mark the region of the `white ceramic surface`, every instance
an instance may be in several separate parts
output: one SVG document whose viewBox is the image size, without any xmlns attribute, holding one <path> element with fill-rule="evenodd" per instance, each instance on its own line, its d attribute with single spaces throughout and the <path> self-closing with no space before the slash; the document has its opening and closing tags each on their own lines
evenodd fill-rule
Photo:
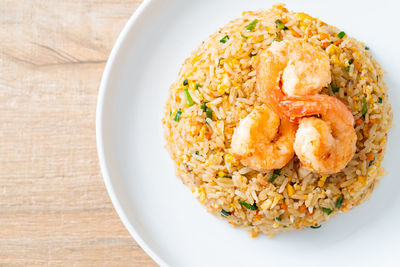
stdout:
<svg viewBox="0 0 400 267">
<path fill-rule="evenodd" d="M 207 213 L 180 180 L 174 176 L 173 164 L 165 150 L 161 122 L 164 103 L 167 98 L 168 88 L 176 77 L 182 62 L 205 38 L 232 19 L 241 16 L 242 11 L 270 7 L 275 1 L 259 0 L 192 1 L 184 0 L 146 0 L 131 18 L 122 32 L 111 54 L 104 73 L 99 94 L 97 113 L 97 141 L 100 163 L 106 186 L 113 203 L 125 226 L 136 240 L 155 261 L 161 265 L 182 266 L 378 266 L 378 262 L 390 266 L 399 266 L 398 254 L 400 233 L 398 229 L 400 222 L 400 171 L 396 169 L 400 158 L 394 154 L 400 149 L 399 129 L 395 128 L 390 131 L 388 149 L 384 164 L 389 173 L 375 190 L 371 199 L 348 213 L 336 216 L 316 230 L 310 229 L 281 234 L 272 239 L 262 236 L 252 240 L 244 230 L 234 228 L 225 222 Z M 400 39 L 396 29 L 400 24 L 397 1 L 334 1 L 291 1 L 286 1 L 288 9 L 308 13 L 336 26 L 348 34 L 365 42 L 370 48 L 373 55 L 387 72 L 385 80 L 390 88 L 390 96 L 395 115 L 395 124 L 399 125 L 398 116 L 399 112 L 400 58 L 398 50 Z"/>
</svg>

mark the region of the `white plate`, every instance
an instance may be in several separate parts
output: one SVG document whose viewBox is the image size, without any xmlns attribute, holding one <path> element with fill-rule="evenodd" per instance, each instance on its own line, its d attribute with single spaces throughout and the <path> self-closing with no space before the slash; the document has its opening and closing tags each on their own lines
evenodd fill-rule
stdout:
<svg viewBox="0 0 400 267">
<path fill-rule="evenodd" d="M 270 8 L 273 2 L 264 0 L 240 1 L 221 1 L 153 0 L 141 5 L 123 30 L 112 52 L 106 67 L 100 89 L 97 113 L 97 141 L 100 163 L 106 186 L 113 203 L 125 226 L 144 250 L 159 264 L 174 266 L 371 266 L 397 265 L 400 234 L 398 227 L 400 223 L 400 172 L 396 167 L 400 159 L 395 153 L 400 150 L 399 132 L 397 128 L 390 130 L 389 145 L 384 164 L 389 173 L 375 190 L 371 199 L 348 213 L 336 216 L 317 230 L 310 229 L 281 234 L 272 239 L 262 236 L 252 240 L 244 230 L 234 228 L 225 222 L 207 213 L 180 180 L 174 176 L 173 163 L 165 149 L 161 121 L 164 103 L 167 98 L 169 86 L 177 76 L 180 66 L 201 41 L 231 20 L 241 16 L 241 11 Z M 400 59 L 398 47 L 400 40 L 397 28 L 400 24 L 396 1 L 301 1 L 286 1 L 290 10 L 305 12 L 338 27 L 347 33 L 365 42 L 370 48 L 375 59 L 379 61 L 387 72 L 385 79 L 390 89 L 390 96 L 395 114 L 395 124 L 399 125 L 398 116 L 400 97 L 399 93 Z"/>
</svg>

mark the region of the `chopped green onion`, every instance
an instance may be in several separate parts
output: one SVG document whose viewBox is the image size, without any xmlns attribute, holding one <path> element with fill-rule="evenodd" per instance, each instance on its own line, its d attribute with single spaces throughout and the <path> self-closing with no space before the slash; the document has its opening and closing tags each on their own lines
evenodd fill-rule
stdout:
<svg viewBox="0 0 400 267">
<path fill-rule="evenodd" d="M 186 78 L 183 82 L 183 86 L 187 86 L 188 84 L 188 80 Z"/>
<path fill-rule="evenodd" d="M 209 108 L 207 106 L 205 102 L 203 102 L 200 107 L 205 113 L 206 111 L 206 117 L 210 119 L 212 119 L 212 110 Z"/>
<path fill-rule="evenodd" d="M 368 109 L 366 101 L 366 99 L 364 96 L 362 99 L 362 107 L 361 114 L 364 115 L 367 113 Z"/>
<path fill-rule="evenodd" d="M 275 219 L 280 222 L 283 220 L 279 217 L 276 217 Z"/>
<path fill-rule="evenodd" d="M 221 209 L 221 214 L 223 217 L 227 217 L 231 215 L 231 212 L 229 212 L 223 209 Z"/>
<path fill-rule="evenodd" d="M 286 225 L 281 226 L 284 228 L 285 228 L 289 227 Z"/>
<path fill-rule="evenodd" d="M 212 119 L 212 110 L 211 109 L 207 107 L 205 111 L 206 112 L 206 116 L 207 118 Z"/>
<path fill-rule="evenodd" d="M 287 30 L 288 30 L 288 26 L 287 28 L 285 25 L 281 20 L 277 19 L 275 22 L 276 26 L 277 24 L 278 29 Z"/>
<path fill-rule="evenodd" d="M 253 205 L 251 205 L 248 203 L 243 201 L 239 201 L 239 204 L 243 206 L 248 209 L 253 210 L 257 210 L 258 208 L 256 204 L 257 203 L 253 203 Z"/>
<path fill-rule="evenodd" d="M 371 166 L 375 160 L 375 156 L 374 155 L 374 159 L 370 161 L 368 166 Z"/>
<path fill-rule="evenodd" d="M 281 173 L 281 169 L 275 169 L 273 172 L 273 174 L 269 180 L 268 181 L 268 182 L 273 183 L 280 174 Z"/>
<path fill-rule="evenodd" d="M 369 50 L 371 49 L 367 46 L 365 46 L 365 50 Z"/>
<path fill-rule="evenodd" d="M 334 93 L 338 92 L 340 88 L 334 84 L 333 83 L 329 84 L 331 85 L 332 90 Z"/>
<path fill-rule="evenodd" d="M 321 227 L 321 225 L 317 225 L 319 226 L 310 226 L 310 228 L 315 229 L 317 229 Z"/>
<path fill-rule="evenodd" d="M 383 102 L 383 99 L 380 97 L 378 97 L 378 102 L 381 103 Z"/>
<path fill-rule="evenodd" d="M 337 36 L 338 37 L 341 39 L 346 35 L 345 32 L 342 31 L 338 33 Z"/>
<path fill-rule="evenodd" d="M 192 106 L 194 103 L 192 98 L 187 88 L 183 90 L 184 95 L 186 102 L 186 103 L 188 106 Z"/>
<path fill-rule="evenodd" d="M 241 33 L 241 37 L 245 39 L 248 39 L 248 36 L 246 36 L 242 34 Z"/>
<path fill-rule="evenodd" d="M 195 151 L 196 156 L 197 155 L 200 155 L 199 151 Z"/>
<path fill-rule="evenodd" d="M 336 204 L 337 209 L 340 209 L 343 201 L 344 200 L 344 196 L 341 196 L 337 199 Z"/>
<path fill-rule="evenodd" d="M 273 174 L 280 175 L 282 169 L 275 169 L 273 172 Z"/>
<path fill-rule="evenodd" d="M 218 65 L 222 65 L 221 62 L 221 61 L 225 59 L 223 58 L 219 58 L 218 63 Z"/>
<path fill-rule="evenodd" d="M 250 32 L 253 30 L 258 22 L 258 19 L 253 20 L 250 24 L 249 23 L 246 27 L 247 31 Z"/>
<path fill-rule="evenodd" d="M 326 213 L 328 215 L 329 215 L 334 211 L 328 208 L 322 208 L 322 211 Z"/>
<path fill-rule="evenodd" d="M 380 76 L 376 75 L 377 82 L 379 82 L 379 77 Z"/>
<path fill-rule="evenodd" d="M 173 119 L 174 121 L 179 122 L 181 117 L 182 112 L 180 108 L 179 108 L 174 118 Z"/>
<path fill-rule="evenodd" d="M 349 65 L 353 63 L 354 61 L 353 57 L 352 59 L 349 60 Z"/>
<path fill-rule="evenodd" d="M 227 41 L 228 39 L 229 41 L 229 37 L 230 36 L 226 35 L 220 40 L 220 43 L 226 43 Z"/>
<path fill-rule="evenodd" d="M 346 71 L 349 72 L 350 68 L 349 64 L 348 66 L 345 67 Z"/>
<path fill-rule="evenodd" d="M 272 175 L 272 176 L 268 181 L 268 182 L 273 183 L 276 179 L 278 176 L 274 175 Z"/>
<path fill-rule="evenodd" d="M 195 86 L 195 90 L 198 90 L 199 86 L 200 87 L 202 86 L 198 83 L 196 83 Z"/>
<path fill-rule="evenodd" d="M 274 38 L 273 41 L 279 42 L 283 41 L 282 40 L 278 38 Z"/>
<path fill-rule="evenodd" d="M 170 117 L 172 115 L 172 111 L 170 111 L 169 113 Z"/>
</svg>

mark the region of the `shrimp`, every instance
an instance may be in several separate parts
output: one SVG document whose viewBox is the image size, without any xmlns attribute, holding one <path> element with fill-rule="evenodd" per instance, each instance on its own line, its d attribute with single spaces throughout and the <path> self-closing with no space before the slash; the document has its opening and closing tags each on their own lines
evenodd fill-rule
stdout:
<svg viewBox="0 0 400 267">
<path fill-rule="evenodd" d="M 339 172 L 344 168 L 355 154 L 357 137 L 354 128 L 354 118 L 348 107 L 336 97 L 316 94 L 331 81 L 329 62 L 326 55 L 317 49 L 298 40 L 281 41 L 284 44 L 274 44 L 260 55 L 260 63 L 257 68 L 257 91 L 260 97 L 264 101 L 282 118 L 286 118 L 292 122 L 299 123 L 299 127 L 296 133 L 294 145 L 294 150 L 302 165 L 311 171 L 322 174 L 330 174 Z M 303 80 L 298 77 L 303 77 Z"/>
<path fill-rule="evenodd" d="M 319 93 L 323 87 L 327 86 L 331 81 L 331 76 L 329 60 L 328 56 L 319 47 L 315 47 L 305 41 L 298 39 L 290 39 L 279 42 L 273 42 L 269 48 L 260 54 L 259 63 L 257 70 L 257 92 L 261 99 L 265 102 L 277 113 L 281 115 L 289 115 L 283 113 L 284 110 L 279 106 L 285 96 L 300 96 L 313 95 Z"/>
<path fill-rule="evenodd" d="M 320 174 L 331 174 L 339 172 L 344 169 L 355 154 L 357 137 L 354 127 L 354 118 L 348 107 L 341 101 L 335 97 L 324 95 L 314 95 L 300 98 L 306 98 L 304 102 L 299 98 L 292 102 L 288 100 L 284 103 L 291 111 L 293 117 L 301 118 L 299 121 L 299 127 L 296 133 L 294 145 L 294 150 L 301 163 L 305 168 Z M 320 118 L 309 116 L 317 114 Z M 299 101 L 302 109 L 298 109 Z M 289 107 L 294 104 L 294 107 Z"/>
<path fill-rule="evenodd" d="M 282 168 L 291 160 L 294 155 L 294 151 L 293 147 L 297 125 L 290 122 L 286 118 L 281 119 L 267 105 L 262 105 L 257 107 L 244 118 L 240 122 L 238 126 L 233 133 L 231 145 L 231 151 L 234 156 L 240 160 L 243 165 L 258 171 L 265 171 Z"/>
</svg>

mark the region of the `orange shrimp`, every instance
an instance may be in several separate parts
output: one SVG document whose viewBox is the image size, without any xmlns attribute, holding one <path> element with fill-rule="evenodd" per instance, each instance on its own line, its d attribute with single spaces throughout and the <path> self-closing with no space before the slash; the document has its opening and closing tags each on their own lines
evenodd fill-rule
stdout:
<svg viewBox="0 0 400 267">
<path fill-rule="evenodd" d="M 290 39 L 279 42 L 273 42 L 269 48 L 260 54 L 259 63 L 257 70 L 257 91 L 262 100 L 270 105 L 278 115 L 282 113 L 278 105 L 283 98 L 285 94 L 289 96 L 300 96 L 311 95 L 319 93 L 323 87 L 327 86 L 331 81 L 331 77 L 330 66 L 328 57 L 321 48 L 312 46 L 311 44 L 299 39 Z"/>
<path fill-rule="evenodd" d="M 232 137 L 231 148 L 231 152 L 238 158 L 240 158 L 242 164 L 250 168 L 260 171 L 265 171 L 282 168 L 291 160 L 294 155 L 293 143 L 294 143 L 297 125 L 290 122 L 286 118 L 281 119 L 267 105 L 263 105 L 257 107 L 243 119 L 241 120 Z"/>
<path fill-rule="evenodd" d="M 354 118 L 348 107 L 341 101 L 335 97 L 324 95 L 312 95 L 314 96 L 298 97 L 302 99 L 289 99 L 284 101 L 283 107 L 290 111 L 292 118 L 301 118 L 294 143 L 294 149 L 296 154 L 304 167 L 312 171 L 322 174 L 330 174 L 339 172 L 345 167 L 355 154 L 357 137 L 354 127 Z M 317 115 L 321 118 L 308 116 Z M 305 97 L 305 101 L 301 100 Z"/>
<path fill-rule="evenodd" d="M 294 144 L 294 149 L 303 166 L 308 169 L 321 174 L 329 174 L 341 171 L 348 163 L 355 153 L 356 135 L 353 125 L 354 121 L 353 115 L 346 105 L 335 97 L 316 94 L 331 81 L 329 65 L 329 59 L 326 63 L 326 55 L 317 49 L 298 40 L 288 40 L 283 44 L 272 45 L 269 49 L 261 53 L 260 60 L 257 70 L 257 91 L 260 97 L 279 115 L 299 124 Z M 298 78 L 303 76 L 304 80 Z M 318 116 L 318 118 L 310 116 Z"/>
</svg>

